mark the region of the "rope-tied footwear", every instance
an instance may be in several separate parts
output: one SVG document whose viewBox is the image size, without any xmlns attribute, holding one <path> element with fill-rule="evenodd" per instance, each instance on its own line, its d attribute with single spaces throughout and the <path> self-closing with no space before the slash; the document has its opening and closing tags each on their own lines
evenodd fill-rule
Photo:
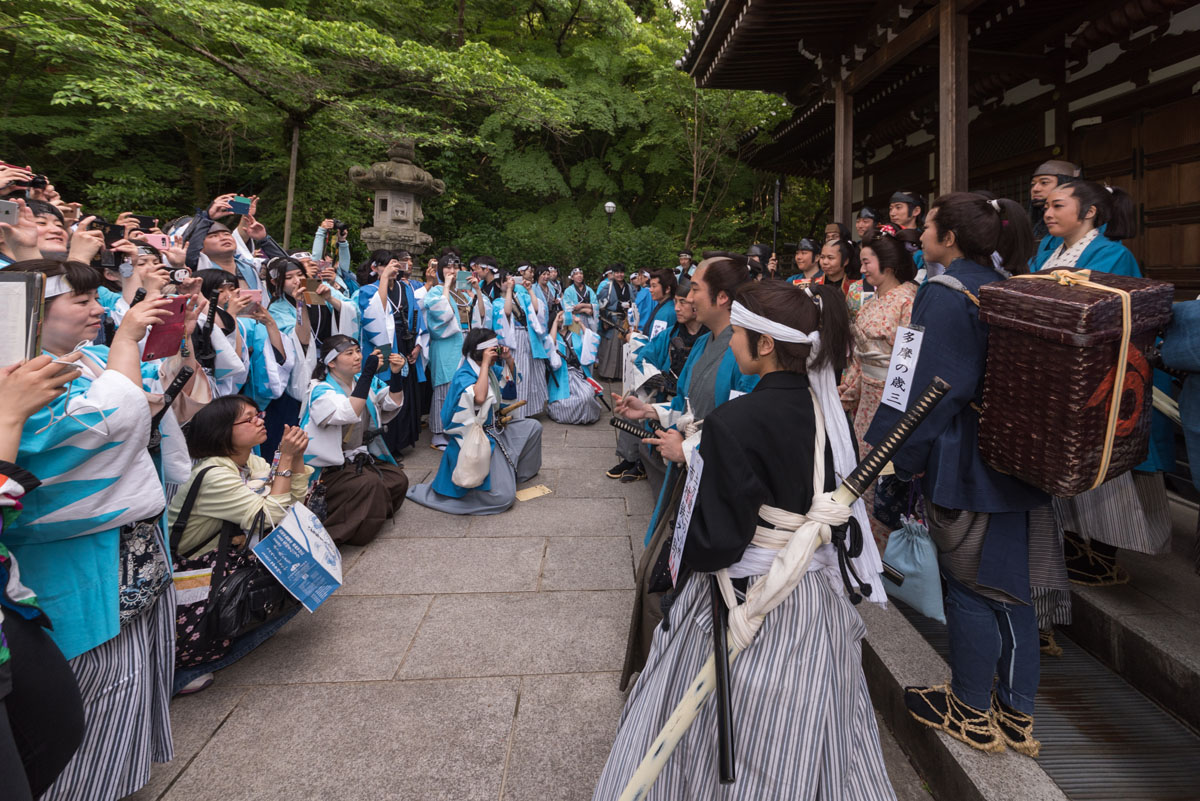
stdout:
<svg viewBox="0 0 1200 801">
<path fill-rule="evenodd" d="M 948 684 L 929 687 L 905 687 L 905 705 L 914 718 L 927 726 L 944 731 L 951 736 L 979 750 L 992 753 L 1005 751 L 1005 742 L 989 711 L 979 710 L 965 704 L 955 697 Z"/>
<path fill-rule="evenodd" d="M 1032 757 L 1037 757 L 1040 752 L 1040 741 L 1034 738 L 1032 734 L 1034 719 L 1032 715 L 1020 712 L 1009 707 L 999 700 L 998 696 L 993 695 L 991 711 L 997 727 L 1005 743 L 1019 753 Z"/>
</svg>

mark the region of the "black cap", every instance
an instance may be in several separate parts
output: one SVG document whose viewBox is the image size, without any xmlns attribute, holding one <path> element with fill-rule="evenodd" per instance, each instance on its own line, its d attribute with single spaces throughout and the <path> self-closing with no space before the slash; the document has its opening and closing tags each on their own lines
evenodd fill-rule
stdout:
<svg viewBox="0 0 1200 801">
<path fill-rule="evenodd" d="M 810 238 L 802 238 L 796 247 L 796 251 L 806 251 L 814 253 L 818 253 L 818 249 Z"/>
<path fill-rule="evenodd" d="M 860 210 L 858 216 L 861 219 L 869 219 L 874 220 L 878 219 L 877 214 L 874 209 L 868 206 L 863 206 Z"/>
</svg>

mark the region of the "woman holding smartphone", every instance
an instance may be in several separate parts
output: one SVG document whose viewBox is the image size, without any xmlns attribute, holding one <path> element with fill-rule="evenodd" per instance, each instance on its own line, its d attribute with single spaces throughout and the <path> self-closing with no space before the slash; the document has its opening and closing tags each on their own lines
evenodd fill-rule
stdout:
<svg viewBox="0 0 1200 801">
<path fill-rule="evenodd" d="M 59 801 L 119 799 L 137 791 L 149 778 L 151 761 L 166 762 L 173 757 L 168 709 L 174 660 L 175 600 L 159 523 L 166 501 L 156 466 L 147 449 L 153 409 L 144 386 L 138 345 L 150 326 L 165 319 L 167 299 L 146 300 L 130 308 L 108 347 L 87 345 L 100 329 L 102 308 L 95 298 L 100 274 L 84 263 L 32 262 L 15 267 L 46 275 L 46 301 L 42 341 L 45 352 L 59 359 L 73 358 L 81 370 L 65 394 L 30 416 L 24 426 L 17 462 L 46 483 L 26 499 L 24 512 L 4 534 L 7 545 L 20 562 L 22 579 L 38 589 L 41 606 L 55 625 L 50 636 L 68 660 L 83 698 L 85 730 L 81 747 L 42 798 Z M 137 565 L 134 574 L 122 568 Z"/>
<path fill-rule="evenodd" d="M 517 485 L 532 478 L 541 468 L 541 423 L 528 419 L 510 421 L 499 430 L 496 425 L 496 410 L 500 400 L 501 362 L 507 363 L 509 370 L 515 369 L 511 352 L 499 345 L 496 332 L 489 328 L 474 328 L 466 335 L 461 354 L 463 358 L 447 389 L 446 400 L 442 407 L 441 425 L 450 437 L 434 481 L 414 486 L 408 490 L 408 498 L 424 506 L 453 514 L 487 515 L 501 513 L 515 502 Z M 478 485 L 470 488 L 457 485 L 453 479 L 461 451 L 463 439 L 485 409 L 483 426 L 491 447 L 488 476 Z"/>
</svg>

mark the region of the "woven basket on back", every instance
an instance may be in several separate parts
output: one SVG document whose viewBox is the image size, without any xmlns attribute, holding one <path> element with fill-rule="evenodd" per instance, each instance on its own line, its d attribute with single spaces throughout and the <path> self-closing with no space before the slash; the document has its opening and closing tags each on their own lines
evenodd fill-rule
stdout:
<svg viewBox="0 0 1200 801">
<path fill-rule="evenodd" d="M 982 458 L 995 469 L 1017 477 L 1056 496 L 1070 497 L 1093 487 L 1100 469 L 1122 331 L 1121 299 L 1118 295 L 1089 287 L 1064 285 L 1052 280 L 1019 278 L 988 284 L 979 293 L 981 320 L 990 326 L 979 443 Z M 1152 371 L 1145 357 L 1159 329 L 1169 321 L 1174 290 L 1170 283 L 1092 272 L 1090 280 L 1130 292 L 1133 327 L 1118 424 L 1106 480 L 1128 471 L 1146 459 L 1152 406 Z"/>
</svg>

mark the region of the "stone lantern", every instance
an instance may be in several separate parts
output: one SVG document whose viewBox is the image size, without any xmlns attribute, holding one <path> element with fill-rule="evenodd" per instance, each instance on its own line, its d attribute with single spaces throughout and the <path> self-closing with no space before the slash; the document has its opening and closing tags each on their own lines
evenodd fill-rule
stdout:
<svg viewBox="0 0 1200 801">
<path fill-rule="evenodd" d="M 420 231 L 420 225 L 424 218 L 422 205 L 425 198 L 444 194 L 445 184 L 413 163 L 415 152 L 413 139 L 405 139 L 394 144 L 387 152 L 389 160 L 373 164 L 368 168 L 353 165 L 349 171 L 349 177 L 357 186 L 374 191 L 374 211 L 373 226 L 360 230 L 361 239 L 370 249 L 407 250 L 414 255 L 421 255 L 432 242 L 432 237 Z"/>
</svg>

